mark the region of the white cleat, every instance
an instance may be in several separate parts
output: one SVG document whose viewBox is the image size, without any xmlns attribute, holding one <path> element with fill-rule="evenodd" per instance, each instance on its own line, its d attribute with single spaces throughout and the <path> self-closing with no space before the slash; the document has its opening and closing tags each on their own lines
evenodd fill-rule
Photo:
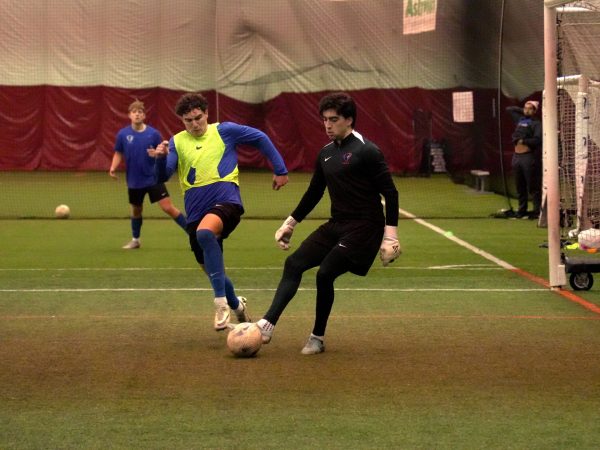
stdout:
<svg viewBox="0 0 600 450">
<path fill-rule="evenodd" d="M 239 305 L 237 309 L 233 310 L 234 313 L 238 322 L 238 323 L 251 322 L 251 319 L 248 313 L 247 306 L 247 299 L 244 297 L 238 297 L 239 303 Z"/>
<path fill-rule="evenodd" d="M 229 306 L 225 303 L 224 305 L 220 303 L 215 300 L 215 307 L 214 328 L 216 331 L 220 331 L 225 330 L 228 326 L 230 319 L 230 310 Z"/>
<path fill-rule="evenodd" d="M 139 249 L 141 246 L 139 239 L 132 239 L 132 240 L 123 246 L 122 245 L 122 249 Z"/>
<path fill-rule="evenodd" d="M 307 342 L 304 347 L 301 351 L 302 354 L 307 355 L 311 355 L 321 353 L 325 351 L 325 346 L 323 340 L 311 334 Z"/>
</svg>

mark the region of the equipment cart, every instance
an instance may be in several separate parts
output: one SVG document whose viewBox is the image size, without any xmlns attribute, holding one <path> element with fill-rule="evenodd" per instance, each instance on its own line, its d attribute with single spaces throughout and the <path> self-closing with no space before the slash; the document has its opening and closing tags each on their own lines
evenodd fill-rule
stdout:
<svg viewBox="0 0 600 450">
<path fill-rule="evenodd" d="M 594 280 L 592 273 L 596 273 L 600 272 L 600 259 L 589 257 L 572 257 L 563 255 L 563 260 L 565 267 L 566 273 L 570 274 L 569 281 L 573 290 L 588 290 L 592 287 Z"/>
</svg>

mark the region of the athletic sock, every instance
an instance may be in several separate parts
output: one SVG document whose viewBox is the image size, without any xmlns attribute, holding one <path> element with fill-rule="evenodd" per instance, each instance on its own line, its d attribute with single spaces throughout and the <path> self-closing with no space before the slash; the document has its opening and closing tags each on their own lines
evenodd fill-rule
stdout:
<svg viewBox="0 0 600 450">
<path fill-rule="evenodd" d="M 202 247 L 204 256 L 204 266 L 214 291 L 215 297 L 226 297 L 224 265 L 222 252 L 215 235 L 212 231 L 205 229 L 201 229 L 196 232 L 196 237 L 199 244 Z"/>
<path fill-rule="evenodd" d="M 143 219 L 142 217 L 136 218 L 132 217 L 131 219 L 131 223 L 132 235 L 135 240 L 139 239 L 141 234 L 141 230 Z"/>
<path fill-rule="evenodd" d="M 273 330 L 275 325 L 263 318 L 258 321 L 257 324 L 261 329 L 267 332 L 269 332 Z"/>
<path fill-rule="evenodd" d="M 185 217 L 183 213 L 180 213 L 174 220 L 183 230 L 187 232 L 187 222 Z"/>
<path fill-rule="evenodd" d="M 232 281 L 225 275 L 225 288 L 227 300 L 229 307 L 236 311 L 241 303 L 235 293 L 235 290 Z"/>
</svg>

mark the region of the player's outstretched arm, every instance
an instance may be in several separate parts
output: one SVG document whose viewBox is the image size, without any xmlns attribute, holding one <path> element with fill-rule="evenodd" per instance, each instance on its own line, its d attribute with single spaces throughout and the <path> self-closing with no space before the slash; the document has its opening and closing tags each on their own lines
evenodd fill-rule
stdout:
<svg viewBox="0 0 600 450">
<path fill-rule="evenodd" d="M 288 171 L 283 158 L 270 139 L 263 131 L 249 126 L 236 124 L 231 122 L 227 122 L 219 124 L 219 132 L 222 132 L 224 136 L 228 136 L 237 144 L 243 144 L 252 146 L 259 150 L 261 154 L 267 158 L 273 168 L 275 175 L 273 181 L 273 189 L 278 190 L 286 184 Z"/>
</svg>

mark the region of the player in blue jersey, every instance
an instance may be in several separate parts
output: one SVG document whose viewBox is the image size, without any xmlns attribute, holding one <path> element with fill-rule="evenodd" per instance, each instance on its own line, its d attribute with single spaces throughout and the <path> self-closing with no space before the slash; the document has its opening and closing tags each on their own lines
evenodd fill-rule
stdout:
<svg viewBox="0 0 600 450">
<path fill-rule="evenodd" d="M 155 171 L 155 160 L 148 155 L 148 148 L 155 148 L 163 141 L 159 131 L 145 123 L 145 108 L 143 102 L 136 100 L 129 105 L 128 114 L 132 124 L 120 130 L 117 134 L 114 148 L 115 152 L 110 166 L 109 175 L 116 179 L 116 171 L 120 164 L 125 159 L 129 201 L 131 208 L 131 218 L 132 240 L 123 246 L 124 249 L 135 249 L 140 248 L 140 236 L 143 219 L 142 215 L 144 198 L 147 193 L 151 203 L 157 202 L 163 211 L 173 218 L 179 226 L 186 230 L 186 220 L 183 214 L 173 205 L 165 184 L 157 182 Z"/>
<path fill-rule="evenodd" d="M 157 158 L 156 164 L 159 180 L 165 181 L 177 170 L 183 192 L 191 248 L 198 262 L 207 274 L 214 291 L 215 314 L 214 327 L 217 331 L 227 328 L 232 310 L 239 322 L 249 321 L 245 298 L 236 296 L 233 284 L 225 273 L 223 257 L 223 242 L 238 225 L 244 211 L 240 195 L 236 145 L 246 144 L 257 148 L 270 162 L 274 170 L 272 188 L 278 190 L 288 182 L 287 169 L 281 156 L 267 135 L 258 129 L 229 122 L 208 124 L 208 101 L 199 93 L 183 94 L 176 104 L 175 112 L 181 119 L 186 128 L 147 153 Z"/>
<path fill-rule="evenodd" d="M 310 234 L 301 244 L 297 250 L 286 259 L 281 279 L 270 307 L 262 319 L 257 322 L 263 336 L 263 344 L 271 340 L 274 328 L 285 308 L 295 295 L 306 270 L 319 266 L 316 276 L 316 311 L 313 329 L 301 353 L 307 355 L 319 354 L 325 350 L 324 337 L 328 320 L 334 301 L 334 282 L 340 276 L 348 272 L 361 276 L 367 274 L 378 252 L 384 266 L 395 260 L 401 252 L 397 234 L 398 216 L 398 194 L 383 155 L 377 146 L 354 130 L 356 118 L 356 106 L 354 101 L 347 93 L 336 93 L 324 96 L 319 103 L 319 112 L 330 142 L 321 149 L 315 165 L 315 170 L 308 188 L 296 208 L 275 233 L 275 240 L 283 250 L 288 250 L 294 227 L 306 217 L 320 201 L 327 188 L 331 202 L 331 218 Z M 385 198 L 385 216 L 382 205 L 381 197 Z"/>
</svg>

